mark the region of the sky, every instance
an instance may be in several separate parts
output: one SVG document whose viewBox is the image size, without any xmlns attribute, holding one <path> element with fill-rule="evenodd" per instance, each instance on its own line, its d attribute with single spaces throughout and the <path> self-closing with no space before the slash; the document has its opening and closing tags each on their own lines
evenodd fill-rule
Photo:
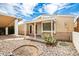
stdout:
<svg viewBox="0 0 79 59">
<path fill-rule="evenodd" d="M 59 15 L 57 14 L 62 15 L 79 15 L 79 3 L 0 3 L 0 12 L 7 13 L 5 14 L 16 16 L 18 18 L 22 18 L 24 22 L 25 21 L 30 21 L 39 16 L 43 14 L 50 14 L 51 15 L 55 14 Z"/>
</svg>

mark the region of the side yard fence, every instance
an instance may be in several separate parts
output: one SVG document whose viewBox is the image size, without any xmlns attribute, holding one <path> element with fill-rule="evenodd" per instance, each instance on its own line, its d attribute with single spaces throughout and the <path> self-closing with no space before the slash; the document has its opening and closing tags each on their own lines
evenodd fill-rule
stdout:
<svg viewBox="0 0 79 59">
<path fill-rule="evenodd" d="M 78 52 L 79 52 L 79 32 L 72 32 L 72 40 L 75 47 Z"/>
</svg>

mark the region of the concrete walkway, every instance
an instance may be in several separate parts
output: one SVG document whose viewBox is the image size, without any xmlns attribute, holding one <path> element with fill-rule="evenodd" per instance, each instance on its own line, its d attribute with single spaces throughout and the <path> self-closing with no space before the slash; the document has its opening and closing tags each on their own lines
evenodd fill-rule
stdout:
<svg viewBox="0 0 79 59">
<path fill-rule="evenodd" d="M 12 34 L 13 35 L 4 35 L 0 36 L 0 40 L 9 40 L 20 39 L 24 39 L 24 37 L 19 35 L 17 36 L 16 36 Z"/>
</svg>

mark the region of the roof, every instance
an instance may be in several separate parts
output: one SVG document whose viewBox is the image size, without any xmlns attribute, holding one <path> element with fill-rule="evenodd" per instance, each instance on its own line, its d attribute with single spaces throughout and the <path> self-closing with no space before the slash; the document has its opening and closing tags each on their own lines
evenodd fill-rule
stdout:
<svg viewBox="0 0 79 59">
<path fill-rule="evenodd" d="M 14 20 L 18 19 L 18 21 L 20 21 L 23 19 L 19 18 L 15 17 L 17 16 L 7 14 L 3 12 L 0 12 L 0 15 L 8 17 L 10 17 L 14 18 Z"/>
<path fill-rule="evenodd" d="M 56 16 L 62 16 L 67 17 L 65 16 L 70 17 L 72 17 L 76 19 L 76 17 L 72 15 L 51 15 L 43 14 L 45 15 L 41 15 L 35 18 L 31 21 L 27 21 L 26 23 L 31 23 L 44 21 L 49 20 L 53 19 L 52 20 L 56 18 Z M 48 17 L 52 19 L 48 19 L 46 18 L 47 19 L 42 19 L 42 17 Z M 41 18 L 41 19 L 40 20 L 40 18 Z"/>
<path fill-rule="evenodd" d="M 54 14 L 52 18 L 52 15 L 48 15 L 46 16 L 45 14 L 45 16 L 41 15 L 35 18 L 31 21 L 26 22 L 26 23 L 30 23 L 37 22 L 45 21 L 53 19 L 55 19 L 55 15 Z M 44 17 L 47 17 L 47 16 L 50 18 L 52 19 L 48 19 L 46 18 L 44 20 Z"/>
<path fill-rule="evenodd" d="M 2 27 L 13 26 L 14 22 L 14 20 L 19 19 L 17 18 L 13 16 L 8 15 L 5 13 L 0 12 L 0 27 Z M 19 20 L 19 21 L 20 21 L 21 20 Z"/>
<path fill-rule="evenodd" d="M 31 21 L 27 21 L 26 23 L 29 23 L 38 22 L 36 21 L 40 22 L 42 20 L 40 19 L 39 21 L 39 18 L 43 15 L 41 15 L 35 18 Z M 38 20 L 37 21 L 37 19 L 38 19 Z"/>
<path fill-rule="evenodd" d="M 16 18 L 16 16 L 10 15 L 3 12 L 0 12 L 0 15 L 7 16 L 13 17 Z"/>
</svg>

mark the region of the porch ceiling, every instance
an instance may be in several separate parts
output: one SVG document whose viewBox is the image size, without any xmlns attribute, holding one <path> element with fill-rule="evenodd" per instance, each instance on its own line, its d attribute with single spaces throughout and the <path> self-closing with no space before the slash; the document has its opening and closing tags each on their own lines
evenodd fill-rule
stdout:
<svg viewBox="0 0 79 59">
<path fill-rule="evenodd" d="M 0 27 L 13 26 L 14 22 L 14 19 L 16 18 L 8 16 L 0 15 Z"/>
</svg>

